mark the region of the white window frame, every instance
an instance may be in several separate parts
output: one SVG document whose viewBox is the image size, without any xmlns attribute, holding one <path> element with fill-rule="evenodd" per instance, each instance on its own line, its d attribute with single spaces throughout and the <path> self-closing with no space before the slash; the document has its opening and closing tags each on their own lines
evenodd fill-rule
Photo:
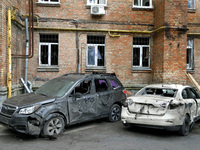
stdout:
<svg viewBox="0 0 200 150">
<path fill-rule="evenodd" d="M 50 0 L 46 1 L 42 0 L 38 0 L 38 3 L 51 4 L 60 4 L 60 0 L 57 1 L 59 2 L 53 2 Z"/>
<path fill-rule="evenodd" d="M 195 0 L 188 0 L 188 9 L 195 9 Z M 190 1 L 192 5 L 192 6 L 189 5 Z"/>
<path fill-rule="evenodd" d="M 149 6 L 142 6 L 144 0 L 137 0 L 138 1 L 139 3 L 139 5 L 134 5 L 134 3 L 136 0 L 135 0 L 133 0 L 133 8 L 153 8 L 152 1 L 153 0 L 149 0 L 150 3 Z"/>
<path fill-rule="evenodd" d="M 98 1 L 102 1 L 100 0 L 87 0 L 87 5 L 100 5 L 107 6 L 107 0 L 101 0 L 106 2 L 102 4 L 98 4 Z"/>
<path fill-rule="evenodd" d="M 190 49 L 191 50 L 190 53 L 189 63 L 187 63 L 187 68 L 185 69 L 190 70 L 191 70 L 195 67 L 193 66 L 194 60 L 194 40 L 192 38 L 188 38 L 187 41 L 187 50 Z M 188 57 L 187 55 L 186 57 Z"/>
<path fill-rule="evenodd" d="M 132 67 L 134 68 L 149 69 L 150 67 L 150 38 L 148 38 L 149 40 L 149 45 L 133 45 L 132 52 Z M 139 55 L 140 59 L 139 65 L 133 65 L 133 52 L 134 54 L 133 49 L 135 48 L 139 48 L 140 50 L 140 57 Z M 143 59 L 143 48 L 145 48 L 146 46 L 149 50 L 148 59 L 148 66 L 146 67 L 144 67 L 142 63 Z"/>
<path fill-rule="evenodd" d="M 58 43 L 54 43 L 40 42 L 39 45 L 39 66 L 59 66 L 57 65 L 51 65 L 51 45 L 58 45 L 59 47 Z M 41 46 L 44 46 L 42 45 L 47 45 L 48 47 L 48 64 L 42 64 L 41 61 Z"/>
<path fill-rule="evenodd" d="M 104 66 L 105 64 L 105 44 L 87 44 L 87 54 L 86 55 L 87 59 L 86 63 L 87 67 L 101 67 L 103 66 L 98 66 L 98 46 L 103 46 L 104 48 Z M 94 47 L 95 47 L 95 64 L 93 65 L 89 65 L 88 62 L 88 47 L 91 47 L 89 46 Z"/>
</svg>

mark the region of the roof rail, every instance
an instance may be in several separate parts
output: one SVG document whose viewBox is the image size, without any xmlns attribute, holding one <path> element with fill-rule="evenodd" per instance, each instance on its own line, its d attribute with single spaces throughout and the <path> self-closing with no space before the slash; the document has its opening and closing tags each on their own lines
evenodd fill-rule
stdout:
<svg viewBox="0 0 200 150">
<path fill-rule="evenodd" d="M 96 72 L 92 72 L 92 74 L 98 74 L 104 76 L 116 76 L 116 74 L 114 73 L 106 73 Z"/>
<path fill-rule="evenodd" d="M 67 73 L 69 74 L 65 74 L 62 76 L 74 75 L 87 75 L 84 73 Z"/>
</svg>

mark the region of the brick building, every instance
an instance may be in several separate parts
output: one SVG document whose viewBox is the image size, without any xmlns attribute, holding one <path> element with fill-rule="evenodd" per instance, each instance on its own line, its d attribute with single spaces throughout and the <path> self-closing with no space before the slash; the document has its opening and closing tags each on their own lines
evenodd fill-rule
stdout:
<svg viewBox="0 0 200 150">
<path fill-rule="evenodd" d="M 26 54 L 26 38 L 25 21 L 29 14 L 29 4 L 33 1 L 33 8 L 34 34 L 33 38 L 34 48 L 33 47 L 34 56 L 28 59 L 28 69 L 27 77 L 34 87 L 38 87 L 50 79 L 68 73 L 78 72 L 78 73 L 95 71 L 102 72 L 115 72 L 125 87 L 141 87 L 147 84 L 156 83 L 170 83 L 191 84 L 187 80 L 184 71 L 191 72 L 196 80 L 200 83 L 200 78 L 199 74 L 200 62 L 199 58 L 200 54 L 200 4 L 199 0 L 30 0 L 1 0 L 0 5 L 0 101 L 7 97 L 7 73 L 9 69 L 8 62 L 8 17 L 7 13 L 9 8 L 12 10 L 11 33 L 11 47 L 12 59 L 11 71 L 12 95 L 19 94 L 23 87 L 19 78 L 25 78 L 25 59 L 17 56 Z"/>
</svg>

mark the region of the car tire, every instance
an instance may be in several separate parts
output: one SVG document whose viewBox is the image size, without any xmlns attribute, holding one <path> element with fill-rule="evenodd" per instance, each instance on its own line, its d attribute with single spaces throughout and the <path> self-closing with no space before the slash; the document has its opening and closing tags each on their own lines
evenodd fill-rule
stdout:
<svg viewBox="0 0 200 150">
<path fill-rule="evenodd" d="M 46 121 L 43 128 L 42 135 L 45 136 L 55 138 L 60 134 L 62 133 L 65 126 L 64 120 L 63 117 L 58 114 L 54 114 L 51 118 L 50 116 L 50 119 Z"/>
<path fill-rule="evenodd" d="M 111 122 L 116 122 L 120 120 L 121 118 L 121 107 L 117 104 L 116 104 L 112 105 L 112 106 L 109 113 L 108 120 Z"/>
<path fill-rule="evenodd" d="M 183 136 L 187 136 L 190 132 L 190 119 L 188 115 L 187 114 L 184 120 L 183 124 L 180 129 L 179 132 L 180 135 Z"/>
</svg>

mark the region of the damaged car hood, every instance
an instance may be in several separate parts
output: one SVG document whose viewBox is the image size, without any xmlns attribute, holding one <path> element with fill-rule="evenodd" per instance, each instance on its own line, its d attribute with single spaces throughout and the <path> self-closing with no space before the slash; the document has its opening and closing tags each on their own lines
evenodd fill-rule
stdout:
<svg viewBox="0 0 200 150">
<path fill-rule="evenodd" d="M 8 99 L 5 102 L 4 100 L 4 104 L 6 104 L 20 107 L 23 106 L 30 105 L 38 103 L 44 104 L 42 103 L 49 103 L 55 101 L 55 98 L 46 96 L 45 95 L 41 95 L 33 93 L 26 93 L 28 94 L 23 94 L 18 96 L 12 97 Z"/>
</svg>

